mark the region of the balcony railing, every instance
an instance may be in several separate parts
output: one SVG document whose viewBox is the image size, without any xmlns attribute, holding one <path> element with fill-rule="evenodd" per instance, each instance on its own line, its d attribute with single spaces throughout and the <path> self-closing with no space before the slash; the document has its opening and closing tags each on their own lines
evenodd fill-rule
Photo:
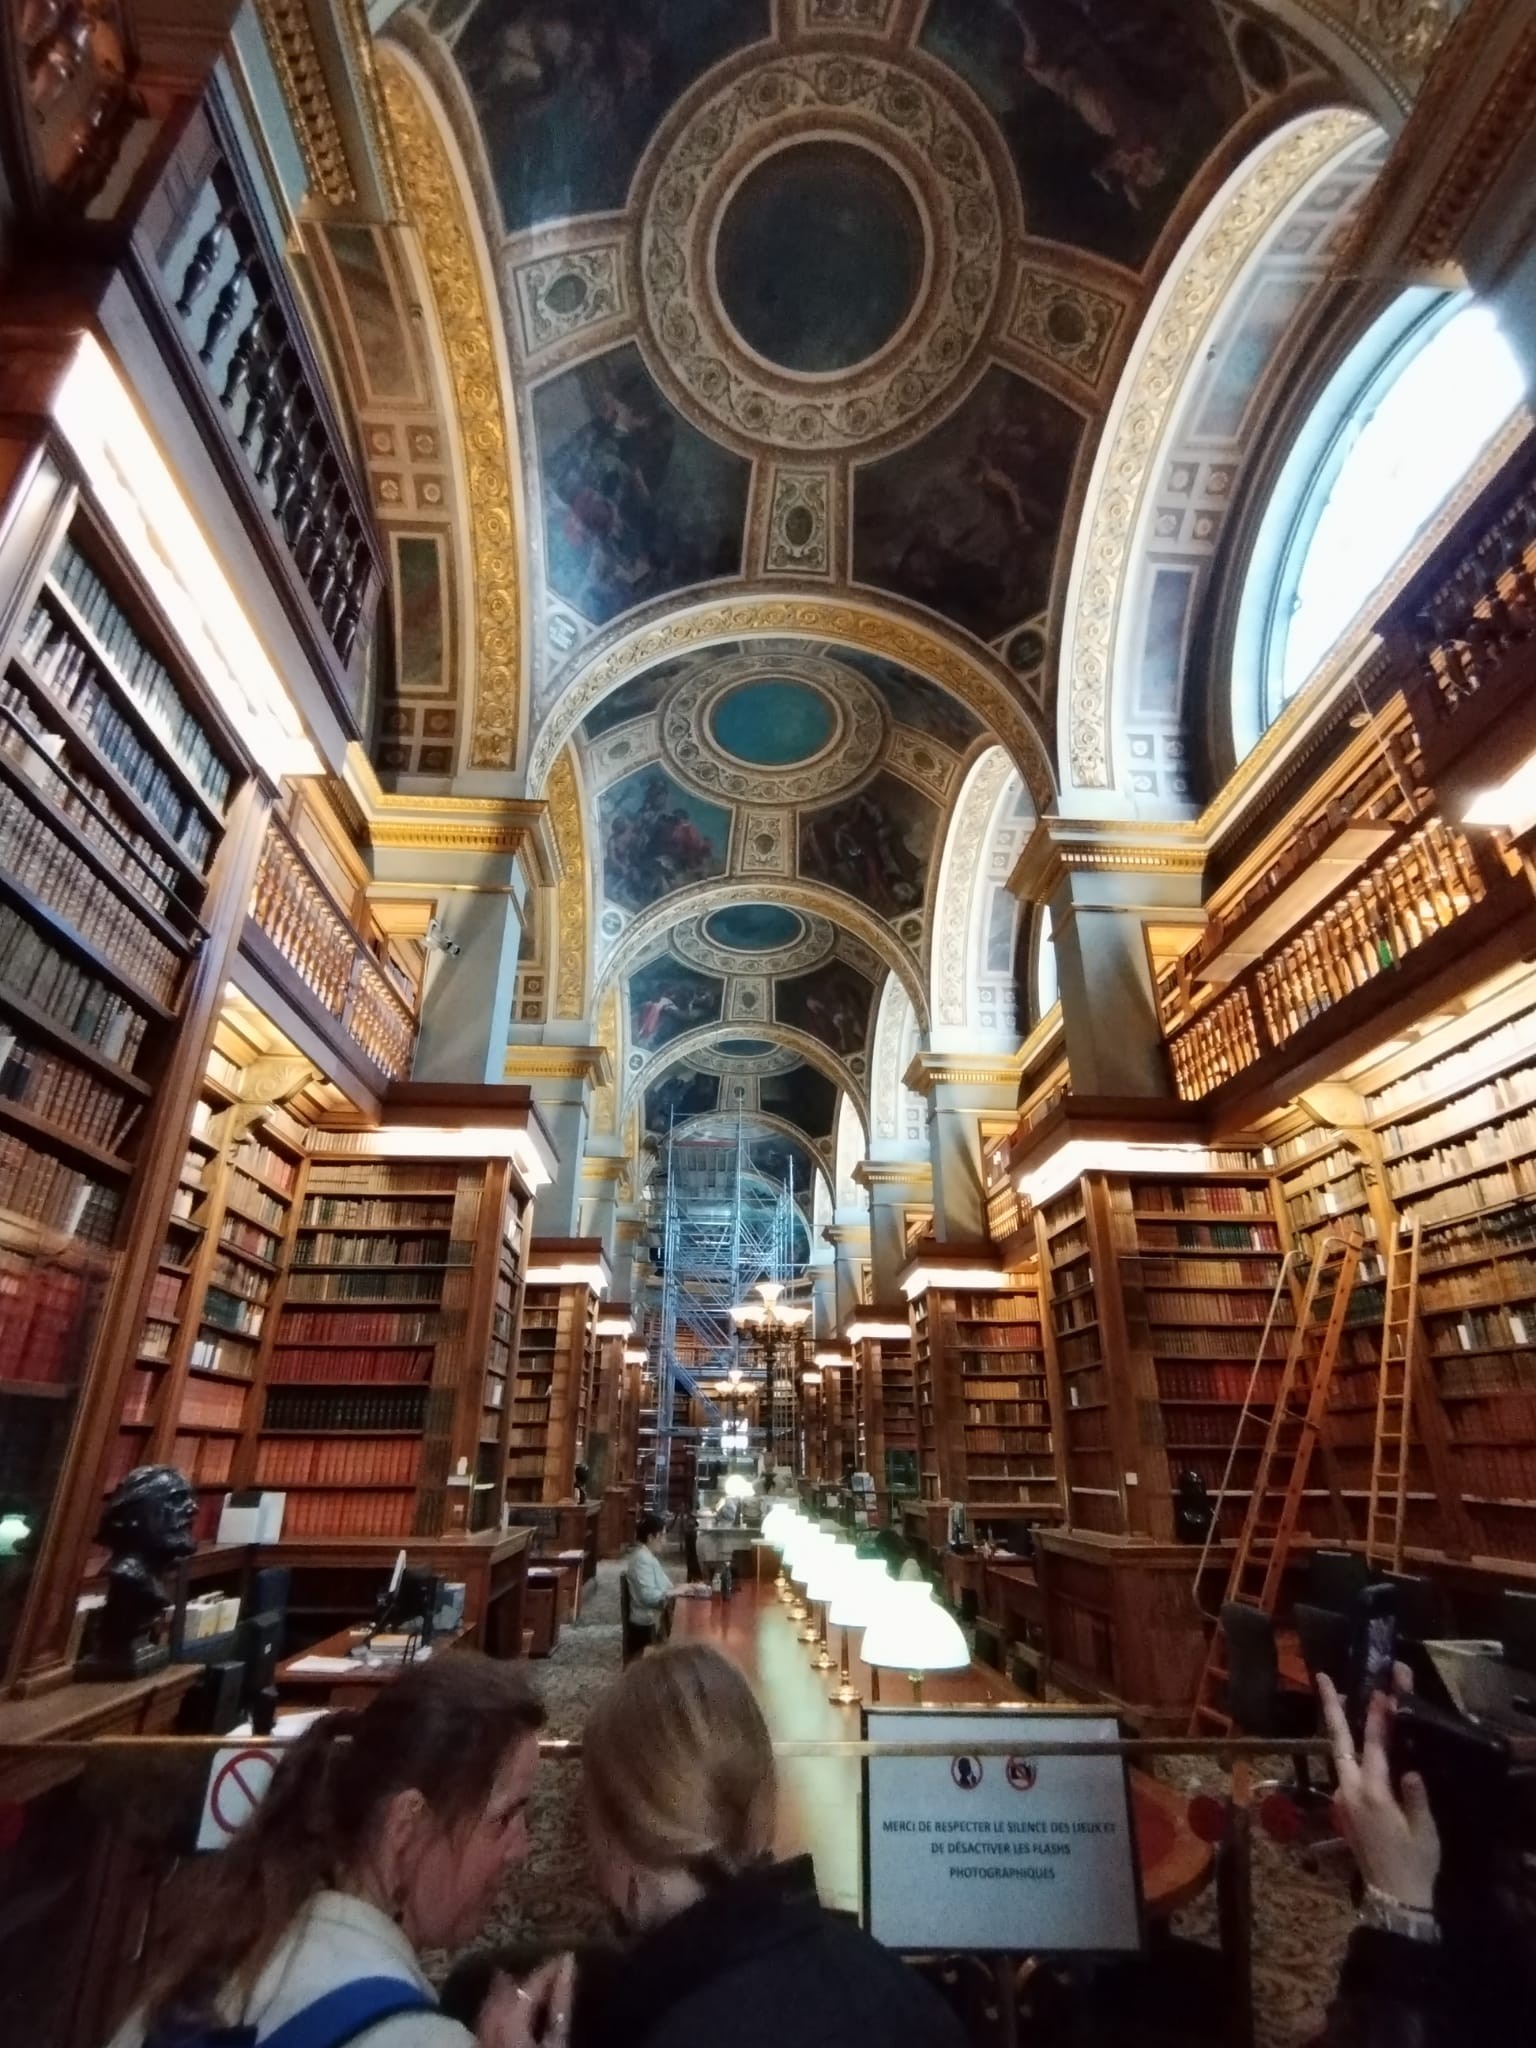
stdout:
<svg viewBox="0 0 1536 2048">
<path fill-rule="evenodd" d="M 1297 1037 L 1308 1025 L 1440 938 L 1485 900 L 1491 882 L 1467 838 L 1435 817 L 1406 828 L 1331 901 L 1237 978 L 1228 990 L 1167 1040 L 1177 1092 L 1186 1101 L 1201 1100 Z"/>
<path fill-rule="evenodd" d="M 1517 651 L 1536 645 L 1536 473 L 1535 469 L 1502 494 L 1503 502 L 1471 529 L 1454 564 L 1424 599 L 1413 622 L 1418 652 L 1429 688 L 1415 711 L 1425 726 L 1443 725 L 1463 714 L 1470 702 L 1488 689 Z"/>
<path fill-rule="evenodd" d="M 416 1032 L 415 1013 L 337 906 L 284 827 L 275 820 L 268 829 L 251 901 L 250 919 L 297 977 L 348 1046 L 386 1081 L 404 1080 L 410 1072 Z"/>
</svg>

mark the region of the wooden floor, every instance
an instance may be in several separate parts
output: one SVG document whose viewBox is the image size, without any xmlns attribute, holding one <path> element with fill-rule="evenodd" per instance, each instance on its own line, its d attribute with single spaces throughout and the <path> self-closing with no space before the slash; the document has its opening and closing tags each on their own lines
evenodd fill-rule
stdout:
<svg viewBox="0 0 1536 2048">
<path fill-rule="evenodd" d="M 858 1738 L 859 1708 L 834 1706 L 829 1699 L 838 1675 L 813 1669 L 813 1651 L 797 1640 L 797 1629 L 766 1581 L 742 1584 L 730 1599 L 679 1600 L 674 1608 L 673 1641 L 711 1641 L 736 1663 L 751 1681 L 775 1742 Z M 860 1762 L 852 1758 L 785 1758 L 780 1765 L 780 1854 L 812 1853 L 821 1895 L 827 1906 L 849 1913 L 860 1912 L 862 1883 L 859 1828 Z M 1164 1916 L 1196 1894 L 1210 1878 L 1211 1852 L 1185 1825 L 1183 1799 L 1158 1780 L 1133 1772 L 1132 1781 L 1144 1896 L 1148 1915 Z M 931 1704 L 969 1705 L 1021 1700 L 1023 1696 L 997 1673 L 974 1663 L 968 1672 L 935 1674 L 924 1685 L 924 1699 Z M 911 1695 L 907 1680 L 882 1675 L 884 1704 L 903 1705 Z M 852 1679 L 867 1702 L 873 1697 L 875 1674 L 855 1658 Z"/>
</svg>

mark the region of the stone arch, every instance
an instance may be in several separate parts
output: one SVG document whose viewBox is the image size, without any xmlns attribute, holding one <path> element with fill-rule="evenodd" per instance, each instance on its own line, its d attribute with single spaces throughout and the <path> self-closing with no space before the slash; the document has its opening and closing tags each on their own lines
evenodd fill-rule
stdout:
<svg viewBox="0 0 1536 2048">
<path fill-rule="evenodd" d="M 625 1105 L 641 1105 L 645 1090 L 694 1053 L 711 1050 L 723 1036 L 740 1035 L 793 1050 L 853 1099 L 863 1115 L 866 1097 L 862 1080 L 820 1040 L 792 1026 L 754 1020 L 731 1027 L 716 1021 L 678 1035 L 624 1075 L 621 1093 Z M 801 1132 L 801 1142 L 810 1143 Z"/>
<path fill-rule="evenodd" d="M 1215 331 L 1246 273 L 1273 245 L 1296 209 L 1341 163 L 1380 135 L 1367 114 L 1336 105 L 1302 115 L 1263 140 L 1211 202 L 1165 278 L 1142 325 L 1110 411 L 1094 464 L 1070 575 L 1061 647 L 1058 717 L 1064 815 L 1129 816 L 1189 807 L 1185 794 L 1166 801 L 1159 785 L 1137 787 L 1160 771 L 1132 768 L 1132 676 L 1142 653 L 1125 634 L 1127 599 L 1138 548 L 1157 536 L 1146 531 L 1183 396 L 1205 360 Z M 1181 738 L 1170 731 L 1173 747 L 1158 767 L 1169 775 Z"/>
<path fill-rule="evenodd" d="M 926 1109 L 923 1099 L 906 1088 L 903 1078 L 921 1045 L 922 1036 L 915 1011 L 904 986 L 893 977 L 888 979 L 878 1004 L 870 1068 L 870 1157 L 878 1159 L 923 1159 L 927 1158 Z"/>
<path fill-rule="evenodd" d="M 951 818 L 943 853 L 933 934 L 929 1041 L 931 1049 L 1011 1052 L 1017 1045 L 1021 1024 L 1015 1013 L 1012 963 L 1021 906 L 1005 886 L 1035 817 L 1032 803 L 1004 750 L 996 747 L 979 757 L 969 772 Z"/>
</svg>

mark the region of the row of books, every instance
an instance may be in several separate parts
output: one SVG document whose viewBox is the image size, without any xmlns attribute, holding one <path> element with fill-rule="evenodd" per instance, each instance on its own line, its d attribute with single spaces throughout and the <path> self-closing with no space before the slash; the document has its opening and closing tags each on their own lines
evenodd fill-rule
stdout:
<svg viewBox="0 0 1536 2048">
<path fill-rule="evenodd" d="M 212 827 L 153 748 L 143 741 L 100 668 L 90 660 L 84 644 L 43 605 L 33 613 L 19 646 L 44 689 L 77 723 L 147 811 L 200 874 L 205 869 L 213 842 Z"/>
<path fill-rule="evenodd" d="M 348 1431 L 420 1430 L 424 1428 L 428 1388 L 424 1382 L 421 1386 L 380 1388 L 372 1391 L 324 1390 L 288 1384 L 274 1384 L 268 1391 L 263 1426 L 267 1430 L 310 1430 L 320 1434 Z"/>
<path fill-rule="evenodd" d="M 1262 1189 L 1235 1183 L 1216 1182 L 1168 1183 L 1136 1180 L 1131 1183 L 1132 1205 L 1137 1211 L 1152 1211 L 1193 1216 L 1267 1216 L 1270 1206 L 1267 1193 Z"/>
<path fill-rule="evenodd" d="M 1501 1164 L 1536 1149 L 1536 1109 L 1530 1109 L 1428 1150 L 1417 1151 L 1388 1168 L 1388 1184 L 1395 1197 L 1460 1177 L 1484 1167 Z"/>
<path fill-rule="evenodd" d="M 1367 1108 L 1373 1121 L 1406 1114 L 1417 1104 L 1445 1095 L 1505 1062 L 1528 1057 L 1536 1035 L 1536 1012 L 1526 1011 L 1464 1047 L 1400 1079 L 1367 1098 Z"/>
<path fill-rule="evenodd" d="M 1161 1441 L 1176 1448 L 1205 1447 L 1228 1448 L 1236 1437 L 1241 1408 L 1235 1405 L 1182 1409 L 1160 1414 Z M 1262 1445 L 1270 1411 L 1268 1405 L 1256 1405 L 1242 1431 L 1242 1441 L 1245 1447 L 1257 1451 Z"/>
<path fill-rule="evenodd" d="M 183 1275 L 158 1271 L 151 1284 L 146 1313 L 150 1319 L 174 1324 L 179 1319 L 182 1303 Z"/>
<path fill-rule="evenodd" d="M 180 962 L 177 954 L 150 930 L 120 894 L 105 887 L 79 853 L 37 812 L 24 804 L 8 789 L 0 789 L 0 867 L 12 882 L 53 912 L 135 984 L 163 1005 L 169 1006 L 174 997 Z"/>
<path fill-rule="evenodd" d="M 347 1272 L 293 1270 L 289 1283 L 289 1300 L 295 1302 L 400 1301 L 437 1302 L 441 1291 L 442 1277 L 434 1272 L 401 1272 L 390 1269 Z"/>
<path fill-rule="evenodd" d="M 342 1264 L 358 1266 L 470 1265 L 474 1249 L 473 1242 L 451 1239 L 446 1229 L 431 1236 L 399 1236 L 377 1233 L 358 1235 L 332 1231 L 306 1232 L 296 1240 L 294 1255 L 295 1266 Z"/>
<path fill-rule="evenodd" d="M 1510 1392 L 1497 1399 L 1473 1400 L 1452 1404 L 1452 1433 L 1455 1438 L 1481 1439 L 1507 1437 L 1512 1440 L 1523 1437 L 1536 1441 L 1536 1382 L 1528 1392 Z"/>
<path fill-rule="evenodd" d="M 99 1306 L 99 1279 L 92 1273 L 73 1270 L 7 1246 L 0 1248 L 0 1386 L 6 1381 L 70 1385 L 79 1380 L 94 1314 Z"/>
<path fill-rule="evenodd" d="M 264 1306 L 229 1290 L 216 1282 L 207 1288 L 202 1309 L 203 1320 L 217 1328 L 241 1335 L 253 1337 L 259 1336 L 264 1318 Z M 219 1265 L 229 1267 L 235 1264 L 231 1261 L 219 1261 Z"/>
<path fill-rule="evenodd" d="M 1109 1419 L 1107 1409 L 1100 1407 L 1070 1408 L 1066 1421 L 1066 1434 L 1068 1442 L 1074 1451 L 1090 1452 L 1109 1448 Z"/>
<path fill-rule="evenodd" d="M 514 1422 L 508 1431 L 508 1446 L 510 1451 L 534 1451 L 543 1452 L 547 1444 L 547 1432 L 545 1426 Z"/>
<path fill-rule="evenodd" d="M 1198 1286 L 1273 1287 L 1279 1272 L 1278 1262 L 1259 1254 L 1249 1258 L 1172 1259 L 1142 1254 L 1122 1254 L 1122 1264 L 1128 1264 L 1146 1286 L 1153 1287 L 1191 1285 Z"/>
<path fill-rule="evenodd" d="M 169 1461 L 200 1487 L 227 1485 L 232 1477 L 237 1442 L 231 1437 L 177 1434 Z"/>
<path fill-rule="evenodd" d="M 283 1316 L 280 1341 L 295 1343 L 323 1342 L 334 1347 L 361 1347 L 373 1345 L 431 1345 L 438 1335 L 438 1316 L 421 1312 L 342 1310 L 334 1312 L 301 1311 L 288 1307 Z"/>
<path fill-rule="evenodd" d="M 1431 1349 L 1437 1357 L 1452 1354 L 1456 1348 L 1466 1352 L 1514 1346 L 1529 1347 L 1536 1332 L 1536 1309 L 1499 1306 L 1475 1312 L 1463 1312 L 1453 1324 L 1436 1324 Z"/>
<path fill-rule="evenodd" d="M 240 1215 L 261 1229 L 275 1233 L 283 1230 L 288 1213 L 284 1204 L 254 1181 L 238 1173 L 229 1181 L 225 1200 L 226 1212 Z"/>
<path fill-rule="evenodd" d="M 175 1338 L 175 1323 L 147 1321 L 140 1337 L 138 1356 L 146 1363 L 160 1364 L 168 1360 Z"/>
<path fill-rule="evenodd" d="M 1097 1324 L 1097 1301 L 1092 1287 L 1081 1287 L 1065 1299 L 1053 1298 L 1051 1305 L 1054 1328 L 1058 1335 L 1067 1334 Z"/>
<path fill-rule="evenodd" d="M 141 1116 L 140 1106 L 117 1093 L 111 1086 L 68 1059 L 28 1043 L 7 1026 L 0 1023 L 0 1096 L 65 1130 L 82 1141 L 113 1152 L 124 1143 Z"/>
<path fill-rule="evenodd" d="M 1499 1354 L 1462 1356 L 1458 1354 L 1435 1360 L 1435 1371 L 1442 1399 L 1457 1399 L 1469 1395 L 1499 1395 L 1511 1392 L 1536 1391 L 1536 1357 L 1514 1352 Z"/>
<path fill-rule="evenodd" d="M 1251 1290 L 1236 1292 L 1213 1291 L 1194 1293 L 1148 1287 L 1145 1299 L 1147 1316 L 1160 1323 L 1205 1325 L 1216 1322 L 1261 1325 L 1271 1318 L 1271 1296 Z M 1293 1319 L 1286 1302 L 1273 1315 L 1275 1327 L 1289 1326 Z"/>
<path fill-rule="evenodd" d="M 1049 1404 L 1043 1400 L 976 1401 L 972 1397 L 972 1390 L 967 1387 L 966 1423 L 973 1425 L 988 1425 L 1029 1429 L 1048 1428 L 1051 1422 Z"/>
<path fill-rule="evenodd" d="M 80 551 L 66 538 L 51 569 L 52 580 L 92 631 L 120 680 L 217 809 L 224 807 L 230 787 L 230 772 L 216 754 L 194 715 L 184 704 L 166 668 L 151 653 Z"/>
<path fill-rule="evenodd" d="M 1536 1103 L 1536 1067 L 1527 1066 L 1501 1076 L 1451 1101 L 1441 1110 L 1404 1125 L 1392 1126 L 1385 1134 L 1383 1142 L 1386 1158 L 1397 1159 L 1409 1153 L 1423 1150 L 1458 1132 L 1470 1122 L 1479 1124 L 1498 1123 L 1513 1112 Z"/>
<path fill-rule="evenodd" d="M 1455 1183 L 1417 1200 L 1408 1195 L 1400 1202 L 1400 1215 L 1406 1222 L 1418 1218 L 1426 1223 L 1445 1220 L 1460 1220 L 1472 1212 L 1483 1211 L 1528 1198 L 1536 1199 L 1536 1161 L 1527 1159 L 1473 1179 Z"/>
<path fill-rule="evenodd" d="M 217 1339 L 202 1333 L 191 1345 L 188 1357 L 189 1367 L 195 1372 L 229 1374 L 236 1377 L 247 1375 L 251 1362 L 249 1354 L 238 1345 L 232 1348 Z"/>
<path fill-rule="evenodd" d="M 149 1422 L 153 1416 L 159 1383 L 158 1375 L 148 1369 L 138 1369 L 132 1373 L 124 1398 L 122 1420 L 124 1424 Z M 203 1383 L 189 1381 L 189 1386 Z"/>
<path fill-rule="evenodd" d="M 538 1402 L 547 1403 L 550 1396 L 550 1383 L 547 1377 L 540 1376 L 536 1377 L 522 1376 L 517 1379 L 514 1389 L 515 1398 L 520 1402 Z"/>
<path fill-rule="evenodd" d="M 1228 1363 L 1191 1366 L 1159 1360 L 1157 1366 L 1158 1389 L 1162 1399 L 1170 1401 L 1240 1404 L 1248 1394 L 1252 1379 L 1254 1403 L 1271 1405 L 1278 1398 L 1281 1375 L 1277 1368 L 1262 1368 L 1255 1379 L 1247 1366 Z"/>
<path fill-rule="evenodd" d="M 1215 1250 L 1278 1254 L 1280 1248 L 1278 1226 L 1272 1222 L 1258 1222 L 1251 1224 L 1212 1223 L 1180 1223 L 1175 1225 L 1139 1220 L 1137 1226 L 1137 1246 L 1144 1251 L 1194 1251 Z"/>
<path fill-rule="evenodd" d="M 287 1496 L 283 1521 L 283 1538 L 363 1535 L 381 1537 L 403 1537 L 412 1533 L 416 1495 L 413 1490 L 396 1493 L 311 1492 Z"/>
<path fill-rule="evenodd" d="M 226 1209 L 220 1225 L 220 1243 L 259 1259 L 270 1265 L 279 1264 L 282 1248 L 281 1239 L 234 1209 Z"/>
<path fill-rule="evenodd" d="M 144 1038 L 146 1021 L 127 996 L 73 962 L 47 942 L 27 919 L 7 906 L 0 906 L 0 990 L 24 999 L 76 1039 L 96 1049 L 105 1058 L 131 1071 Z"/>
<path fill-rule="evenodd" d="M 1286 1197 L 1293 1226 L 1299 1228 L 1314 1225 L 1348 1213 L 1364 1203 L 1366 1192 L 1363 1179 L 1358 1170 L 1352 1170 L 1325 1184 L 1307 1186 L 1295 1191 L 1286 1187 Z"/>
<path fill-rule="evenodd" d="M 993 1406 L 1012 1403 L 1044 1407 L 1036 1398 L 1042 1383 L 1038 1378 L 1029 1380 L 990 1378 L 983 1379 L 965 1378 L 962 1383 L 963 1397 L 970 1400 L 982 1400 Z"/>
<path fill-rule="evenodd" d="M 183 1388 L 177 1420 L 180 1427 L 238 1428 L 243 1424 L 246 1395 L 245 1387 L 191 1376 Z"/>
<path fill-rule="evenodd" d="M 244 1261 L 220 1251 L 214 1259 L 210 1276 L 213 1286 L 248 1301 L 259 1303 L 266 1301 L 271 1285 L 270 1278 Z"/>
<path fill-rule="evenodd" d="M 1215 1360 L 1254 1359 L 1261 1355 L 1268 1360 L 1284 1360 L 1287 1351 L 1288 1333 L 1280 1329 L 1272 1329 L 1266 1337 L 1260 1337 L 1251 1325 L 1225 1330 L 1219 1327 L 1198 1329 L 1161 1326 L 1152 1332 L 1152 1351 L 1155 1358 L 1203 1358 Z"/>
<path fill-rule="evenodd" d="M 982 1336 L 981 1341 L 973 1341 L 977 1333 L 960 1341 L 947 1341 L 946 1353 L 960 1360 L 964 1371 L 982 1372 L 1009 1368 L 1009 1362 L 1018 1361 L 1014 1369 L 1042 1370 L 1043 1328 L 1039 1323 L 1018 1325 L 1012 1332 L 994 1337 Z"/>
<path fill-rule="evenodd" d="M 993 1324 L 1038 1323 L 1040 1314 L 1038 1296 L 1031 1291 L 1012 1293 L 958 1293 L 945 1305 L 952 1316 L 961 1319 L 972 1319 Z"/>
<path fill-rule="evenodd" d="M 372 1486 L 388 1484 L 414 1486 L 422 1447 L 419 1441 L 366 1438 L 295 1440 L 265 1437 L 257 1445 L 255 1480 L 259 1484 L 279 1486 L 304 1484 Z"/>
<path fill-rule="evenodd" d="M 1421 1275 L 1435 1272 L 1475 1254 L 1490 1259 L 1501 1259 L 1513 1251 L 1536 1246 L 1536 1200 L 1515 1204 L 1485 1216 L 1459 1214 L 1426 1232 L 1421 1251 Z"/>
<path fill-rule="evenodd" d="M 205 1070 L 209 1078 L 234 1095 L 239 1096 L 243 1084 L 241 1066 L 217 1047 L 210 1050 Z"/>
<path fill-rule="evenodd" d="M 1079 1369 L 1097 1365 L 1100 1361 L 1099 1337 L 1096 1328 L 1072 1333 L 1058 1333 L 1057 1344 L 1058 1362 L 1064 1370 Z"/>
<path fill-rule="evenodd" d="M 1536 1446 L 1484 1445 L 1473 1447 L 1456 1441 L 1453 1446 L 1456 1454 L 1456 1477 L 1463 1492 L 1505 1499 L 1536 1500 Z"/>
<path fill-rule="evenodd" d="M 285 1349 L 280 1340 L 271 1358 L 270 1376 L 274 1381 L 299 1382 L 427 1381 L 431 1376 L 434 1353 L 430 1344 L 417 1349 L 372 1350 L 362 1347 Z M 284 1318 L 283 1333 L 291 1335 L 291 1317 Z"/>
<path fill-rule="evenodd" d="M 424 1195 L 454 1194 L 457 1190 L 461 1171 L 457 1166 L 416 1162 L 406 1164 L 353 1160 L 341 1166 L 317 1158 L 312 1164 L 304 1220 L 350 1224 L 364 1222 L 369 1218 L 328 1213 L 311 1215 L 310 1203 L 322 1197 L 335 1197 L 347 1202 L 369 1195 L 392 1195 L 418 1198 Z M 390 1215 L 379 1220 L 392 1221 Z"/>
<path fill-rule="evenodd" d="M 104 1247 L 112 1243 L 120 1199 L 117 1190 L 100 1186 L 50 1154 L 38 1150 L 19 1137 L 0 1130 L 0 1209 L 91 1245 Z"/>
<path fill-rule="evenodd" d="M 241 1142 L 233 1161 L 237 1170 L 266 1182 L 280 1193 L 291 1193 L 297 1179 L 299 1166 L 285 1154 L 248 1135 Z"/>
<path fill-rule="evenodd" d="M 1511 1299 L 1536 1300 L 1536 1260 L 1516 1253 L 1496 1261 L 1490 1249 L 1488 1265 L 1469 1264 L 1441 1273 L 1425 1273 L 1421 1264 L 1419 1303 L 1422 1312 L 1429 1315 Z"/>
<path fill-rule="evenodd" d="M 164 914 L 171 906 L 177 890 L 178 871 L 105 791 L 77 763 L 70 762 L 66 773 L 66 740 L 43 722 L 27 693 L 10 680 L 0 678 L 0 750 L 87 844 L 115 863 L 125 863 L 120 869 L 124 881 L 154 909 Z"/>
<path fill-rule="evenodd" d="M 1036 1458 L 1049 1456 L 1052 1448 L 1052 1438 L 1048 1428 L 1021 1432 L 983 1423 L 965 1425 L 964 1438 L 969 1453 L 1017 1453 Z"/>
</svg>

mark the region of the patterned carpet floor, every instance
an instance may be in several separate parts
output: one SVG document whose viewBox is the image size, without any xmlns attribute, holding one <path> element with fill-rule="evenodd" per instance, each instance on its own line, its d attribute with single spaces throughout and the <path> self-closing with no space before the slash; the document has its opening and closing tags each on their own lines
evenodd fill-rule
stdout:
<svg viewBox="0 0 1536 2048">
<path fill-rule="evenodd" d="M 1345 1859 L 1335 1851 L 1318 1856 L 1272 1842 L 1255 1826 L 1253 1863 L 1255 2040 L 1258 2048 L 1305 2048 L 1321 2024 L 1352 1921 Z M 586 1859 L 577 1764 L 545 1762 L 530 1817 L 532 1858 L 509 1884 L 486 1942 L 547 1949 L 600 1936 L 608 1927 Z M 554 1654 L 534 1667 L 553 1736 L 578 1737 L 591 1704 L 620 1668 L 617 1564 L 608 1563 L 585 1595 L 580 1621 L 563 1629 Z M 1034 2034 L 1026 2021 L 1022 2039 L 1069 2040 L 1079 2048 L 1162 2048 L 1194 2038 L 1176 2009 L 1149 2010 L 1145 2007 L 1083 2031 L 1053 2023 Z M 1215 1893 L 1209 1889 L 1173 1923 L 1173 1932 L 1185 1941 L 1215 1949 Z M 1216 1775 L 1175 1759 L 1163 1774 L 1181 1790 L 1214 1789 Z M 1273 1775 L 1284 1775 L 1278 1758 Z"/>
</svg>

